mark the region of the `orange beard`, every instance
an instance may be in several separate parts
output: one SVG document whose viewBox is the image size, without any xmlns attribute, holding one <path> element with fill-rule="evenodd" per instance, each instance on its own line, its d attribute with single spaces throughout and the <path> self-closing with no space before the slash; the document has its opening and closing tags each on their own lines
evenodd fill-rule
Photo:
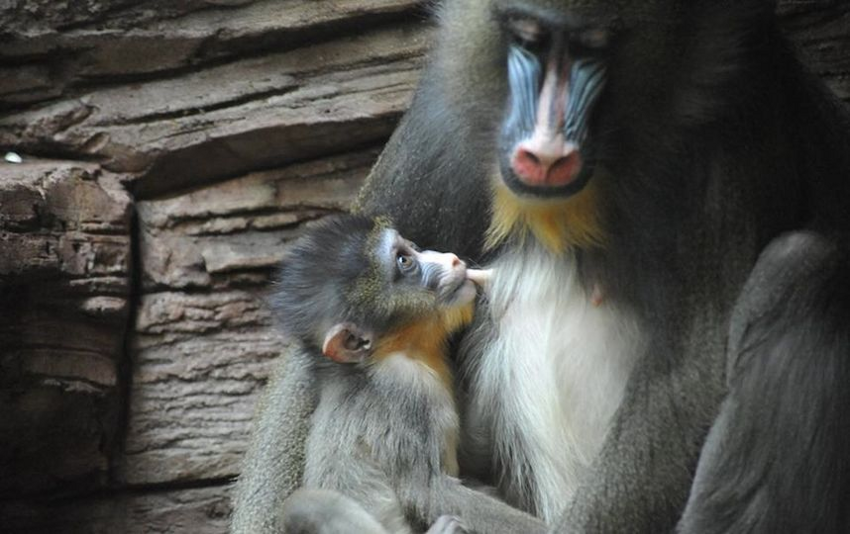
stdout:
<svg viewBox="0 0 850 534">
<path fill-rule="evenodd" d="M 449 391 L 454 391 L 452 374 L 447 362 L 448 339 L 450 335 L 471 322 L 474 312 L 474 303 L 471 303 L 442 311 L 431 318 L 415 320 L 386 335 L 378 343 L 372 357 L 376 362 L 395 353 L 403 353 L 409 358 L 420 362 L 433 371 Z"/>
<path fill-rule="evenodd" d="M 491 223 L 486 235 L 485 248 L 492 249 L 512 237 L 518 240 L 521 246 L 531 236 L 554 254 L 560 255 L 572 247 L 590 248 L 604 246 L 606 238 L 602 223 L 603 215 L 598 182 L 601 177 L 596 175 L 579 193 L 565 199 L 551 200 L 526 199 L 514 195 L 500 179 L 494 180 Z"/>
</svg>

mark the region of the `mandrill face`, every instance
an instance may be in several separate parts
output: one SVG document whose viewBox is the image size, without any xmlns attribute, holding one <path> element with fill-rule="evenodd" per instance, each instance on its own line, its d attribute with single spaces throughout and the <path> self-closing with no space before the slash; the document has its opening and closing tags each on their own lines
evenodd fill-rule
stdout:
<svg viewBox="0 0 850 534">
<path fill-rule="evenodd" d="M 648 124 L 654 125 L 673 99 L 665 90 L 680 69 L 683 47 L 677 45 L 681 20 L 679 1 L 537 1 L 505 0 L 492 2 L 474 1 L 449 4 L 442 18 L 470 30 L 445 47 L 445 54 L 465 48 L 464 53 L 480 59 L 481 63 L 449 75 L 459 77 L 466 88 L 490 83 L 489 94 L 502 109 L 483 110 L 480 105 L 470 112 L 480 117 L 480 123 L 493 125 L 499 175 L 503 184 L 514 196 L 533 199 L 565 199 L 585 189 L 598 167 L 630 147 L 629 137 Z"/>
</svg>

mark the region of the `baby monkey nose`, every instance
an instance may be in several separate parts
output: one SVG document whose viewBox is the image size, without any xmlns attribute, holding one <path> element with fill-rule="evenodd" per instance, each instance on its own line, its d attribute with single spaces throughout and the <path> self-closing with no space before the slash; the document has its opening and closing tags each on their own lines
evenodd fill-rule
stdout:
<svg viewBox="0 0 850 534">
<path fill-rule="evenodd" d="M 466 265 L 455 253 L 441 253 L 440 262 L 447 273 L 448 272 L 458 273 L 460 275 L 465 274 L 466 269 Z"/>
</svg>

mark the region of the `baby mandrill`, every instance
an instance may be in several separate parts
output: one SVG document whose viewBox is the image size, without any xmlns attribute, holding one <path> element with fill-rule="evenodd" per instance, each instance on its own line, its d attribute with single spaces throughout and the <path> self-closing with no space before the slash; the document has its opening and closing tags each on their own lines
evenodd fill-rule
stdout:
<svg viewBox="0 0 850 534">
<path fill-rule="evenodd" d="M 325 218 L 294 243 L 281 267 L 277 290 L 272 302 L 285 332 L 305 351 L 316 356 L 309 361 L 319 385 L 318 400 L 307 443 L 303 485 L 282 506 L 280 521 L 287 533 L 404 533 L 428 531 L 433 534 L 463 531 L 545 533 L 545 523 L 486 494 L 459 483 L 457 453 L 459 429 L 452 374 L 447 355 L 449 337 L 472 320 L 477 283 L 484 283 L 489 273 L 470 269 L 453 254 L 419 250 L 383 220 L 354 215 Z"/>
</svg>

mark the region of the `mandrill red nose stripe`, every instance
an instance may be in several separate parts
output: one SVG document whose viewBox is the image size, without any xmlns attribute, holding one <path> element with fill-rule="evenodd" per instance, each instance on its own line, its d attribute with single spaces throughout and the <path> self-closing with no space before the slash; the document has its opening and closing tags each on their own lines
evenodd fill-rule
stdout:
<svg viewBox="0 0 850 534">
<path fill-rule="evenodd" d="M 511 162 L 511 167 L 518 178 L 529 186 L 565 186 L 575 179 L 581 169 L 582 163 L 579 151 L 574 148 L 569 148 L 561 155 L 555 158 L 542 156 L 520 145 L 514 152 Z"/>
</svg>

